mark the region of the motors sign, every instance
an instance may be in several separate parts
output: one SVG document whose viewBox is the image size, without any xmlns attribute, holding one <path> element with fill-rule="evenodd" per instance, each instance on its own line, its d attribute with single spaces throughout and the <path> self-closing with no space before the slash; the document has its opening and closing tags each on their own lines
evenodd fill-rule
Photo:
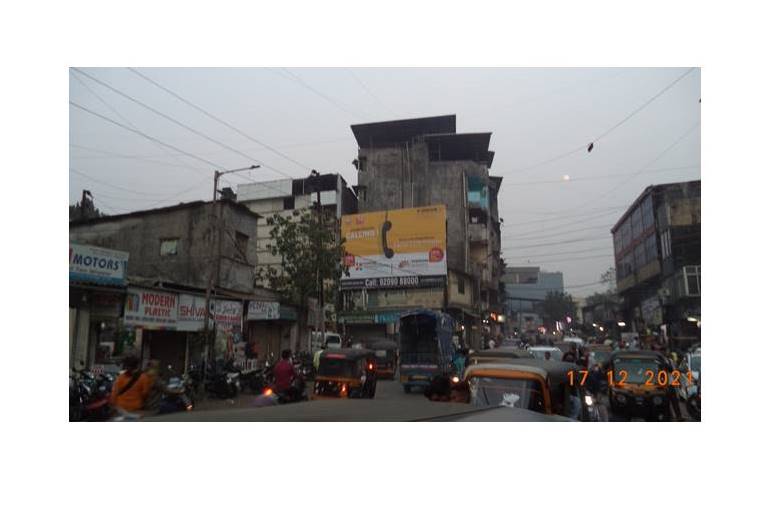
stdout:
<svg viewBox="0 0 768 525">
<path fill-rule="evenodd" d="M 447 275 L 446 232 L 446 209 L 444 205 L 392 210 L 343 216 L 341 229 L 345 242 L 345 254 L 343 262 L 350 274 L 342 276 L 342 289 L 408 288 L 417 287 L 440 286 Z"/>
<path fill-rule="evenodd" d="M 88 245 L 70 243 L 69 252 L 69 275 L 70 281 L 92 282 L 99 284 L 108 284 L 124 286 L 129 256 L 128 252 L 106 249 Z"/>
</svg>

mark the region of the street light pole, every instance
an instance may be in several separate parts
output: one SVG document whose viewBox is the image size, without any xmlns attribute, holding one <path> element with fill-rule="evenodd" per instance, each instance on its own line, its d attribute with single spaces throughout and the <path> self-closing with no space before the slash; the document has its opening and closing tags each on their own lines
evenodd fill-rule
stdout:
<svg viewBox="0 0 768 525">
<path fill-rule="evenodd" d="M 214 172 L 214 182 L 212 206 L 209 223 L 210 237 L 210 245 L 209 254 L 214 252 L 213 246 L 218 245 L 215 264 L 209 265 L 208 278 L 206 293 L 204 317 L 204 344 L 203 367 L 203 374 L 206 374 L 208 361 L 211 354 L 211 346 L 209 334 L 209 323 L 211 315 L 211 297 L 213 290 L 215 274 L 215 286 L 219 286 L 220 273 L 221 243 L 216 241 L 221 234 L 220 206 L 217 205 L 218 185 L 219 179 L 224 175 L 233 173 L 258 169 L 260 165 L 252 165 L 248 167 L 231 170 Z"/>
</svg>

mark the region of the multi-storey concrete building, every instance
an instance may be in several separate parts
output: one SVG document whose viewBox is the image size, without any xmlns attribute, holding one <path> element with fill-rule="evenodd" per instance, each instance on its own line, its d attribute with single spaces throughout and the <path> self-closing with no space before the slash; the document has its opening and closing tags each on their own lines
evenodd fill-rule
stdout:
<svg viewBox="0 0 768 525">
<path fill-rule="evenodd" d="M 616 265 L 617 289 L 623 300 L 623 315 L 636 331 L 657 330 L 664 326 L 672 345 L 686 347 L 700 339 L 701 247 L 701 188 L 700 179 L 686 182 L 656 185 L 647 187 L 612 228 Z"/>
<path fill-rule="evenodd" d="M 451 312 L 464 329 L 466 344 L 479 348 L 491 313 L 499 312 L 500 242 L 500 224 L 497 201 L 502 178 L 489 175 L 495 153 L 488 150 L 491 133 L 456 133 L 456 115 L 443 116 L 353 125 L 352 130 L 359 148 L 355 163 L 358 169 L 358 204 L 360 213 L 444 204 L 447 212 L 447 282 L 442 288 L 367 291 L 363 300 L 356 291 L 346 292 L 349 309 L 370 313 L 387 311 L 393 314 L 380 316 L 381 321 L 372 326 L 368 318 L 368 328 L 377 333 L 384 333 L 384 324 L 393 330 L 397 311 L 415 307 L 438 308 Z M 355 313 L 349 312 L 351 320 Z"/>
<path fill-rule="evenodd" d="M 564 281 L 562 272 L 542 272 L 539 267 L 507 267 L 501 277 L 505 290 L 506 313 L 512 326 L 521 330 L 529 330 L 536 329 L 543 321 L 537 307 L 550 293 L 564 293 Z"/>
</svg>

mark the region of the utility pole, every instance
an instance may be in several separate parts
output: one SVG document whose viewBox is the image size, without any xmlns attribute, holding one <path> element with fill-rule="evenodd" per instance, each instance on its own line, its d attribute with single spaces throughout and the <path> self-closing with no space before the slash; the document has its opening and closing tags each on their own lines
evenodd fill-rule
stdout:
<svg viewBox="0 0 768 525">
<path fill-rule="evenodd" d="M 320 263 L 322 246 L 320 246 L 320 234 L 322 233 L 324 226 L 323 212 L 321 204 L 321 194 L 318 180 L 315 182 L 315 186 L 317 203 L 318 221 L 320 232 L 318 232 L 318 245 L 316 249 L 317 257 L 317 266 L 316 264 L 317 273 L 318 291 L 319 289 L 318 297 L 321 320 L 321 337 L 322 345 L 325 345 L 325 322 L 324 299 L 324 276 L 320 270 Z M 320 175 L 317 171 L 313 170 L 313 175 L 318 178 Z"/>
<path fill-rule="evenodd" d="M 211 296 L 213 292 L 214 282 L 214 274 L 215 276 L 215 286 L 219 287 L 220 271 L 221 249 L 221 230 L 220 205 L 217 205 L 218 185 L 219 180 L 223 175 L 227 174 L 256 169 L 261 166 L 253 165 L 249 167 L 225 171 L 220 171 L 216 170 L 214 173 L 214 182 L 212 206 L 209 222 L 210 240 L 210 246 L 209 253 L 213 253 L 213 247 L 218 246 L 215 265 L 209 265 L 208 280 L 206 290 L 205 308 L 204 317 L 204 336 L 203 374 L 206 374 L 208 361 L 211 353 L 211 343 L 209 333 L 209 327 L 211 304 Z"/>
</svg>

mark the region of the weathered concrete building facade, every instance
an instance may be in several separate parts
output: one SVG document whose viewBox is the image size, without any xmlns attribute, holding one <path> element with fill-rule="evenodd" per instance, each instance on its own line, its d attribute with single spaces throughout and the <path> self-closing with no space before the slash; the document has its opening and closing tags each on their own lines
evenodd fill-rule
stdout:
<svg viewBox="0 0 768 525">
<path fill-rule="evenodd" d="M 456 115 L 443 116 L 353 125 L 352 130 L 359 147 L 356 163 L 358 170 L 358 205 L 360 213 L 443 204 L 447 209 L 447 255 L 448 279 L 443 290 L 389 290 L 367 291 L 366 308 L 374 311 L 382 305 L 409 307 L 441 308 L 451 312 L 467 333 L 465 343 L 475 347 L 480 347 L 486 322 L 491 311 L 499 311 L 500 243 L 500 224 L 497 201 L 502 178 L 488 175 L 495 154 L 488 149 L 491 133 L 456 133 Z M 347 299 L 355 304 L 355 297 Z"/>
<path fill-rule="evenodd" d="M 146 359 L 157 359 L 177 367 L 184 367 L 202 357 L 206 290 L 212 283 L 211 322 L 215 328 L 214 355 L 229 354 L 235 357 L 235 345 L 250 343 L 255 350 L 249 351 L 250 357 L 266 357 L 265 352 L 276 358 L 282 348 L 295 348 L 297 339 L 294 321 L 280 323 L 281 317 L 264 315 L 265 311 L 284 312 L 277 295 L 255 284 L 254 275 L 257 258 L 256 239 L 259 215 L 229 199 L 218 200 L 216 215 L 210 202 L 198 201 L 167 207 L 70 222 L 70 243 L 117 250 L 127 253 L 130 261 L 120 302 L 115 304 L 118 313 L 116 325 L 108 327 L 114 337 L 111 348 L 120 354 L 124 347 Z M 100 365 L 111 360 L 89 350 L 87 365 Z M 84 295 L 77 290 L 69 305 L 82 303 Z"/>
<path fill-rule="evenodd" d="M 624 320 L 638 331 L 650 330 L 655 331 L 664 326 L 671 344 L 677 347 L 686 347 L 700 340 L 701 298 L 701 181 L 695 181 L 648 186 L 622 216 L 611 230 L 613 236 L 616 265 L 617 289 L 622 299 Z"/>
</svg>

